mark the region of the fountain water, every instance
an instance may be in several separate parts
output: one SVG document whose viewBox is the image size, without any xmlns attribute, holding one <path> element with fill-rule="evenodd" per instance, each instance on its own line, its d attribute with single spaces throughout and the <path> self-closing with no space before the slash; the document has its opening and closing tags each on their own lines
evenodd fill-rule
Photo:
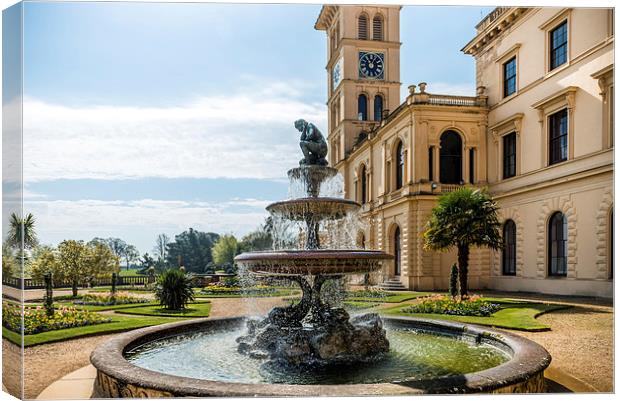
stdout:
<svg viewBox="0 0 620 401">
<path fill-rule="evenodd" d="M 393 257 L 383 252 L 348 249 L 341 250 L 321 249 L 321 224 L 327 220 L 342 220 L 361 206 L 357 203 L 341 198 L 319 196 L 323 182 L 337 175 L 336 169 L 320 165 L 304 165 L 289 171 L 288 175 L 292 182 L 300 181 L 306 196 L 271 204 L 266 209 L 277 219 L 303 222 L 305 226 L 303 233 L 304 249 L 245 253 L 234 258 L 242 268 L 255 275 L 278 276 L 295 282 L 301 287 L 303 295 L 298 303 L 292 306 L 274 308 L 263 320 L 249 320 L 247 324 L 248 332 L 237 340 L 239 351 L 252 357 L 294 365 L 322 365 L 334 363 L 351 363 L 379 358 L 389 350 L 389 343 L 380 317 L 373 313 L 351 318 L 343 308 L 331 305 L 322 294 L 322 287 L 329 280 L 340 280 L 344 275 L 368 273 L 380 269 L 382 262 Z"/>
</svg>

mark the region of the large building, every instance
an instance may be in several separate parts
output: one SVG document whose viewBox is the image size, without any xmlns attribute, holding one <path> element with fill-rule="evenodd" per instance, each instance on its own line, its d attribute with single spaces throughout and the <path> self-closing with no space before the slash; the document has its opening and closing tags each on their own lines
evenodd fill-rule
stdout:
<svg viewBox="0 0 620 401">
<path fill-rule="evenodd" d="M 410 85 L 408 98 L 400 102 L 400 63 L 399 6 L 346 6 L 324 5 L 314 27 L 327 33 L 327 43 L 329 162 L 344 175 L 346 196 L 362 204 L 362 215 L 369 224 L 358 236 L 365 247 L 384 250 L 397 256 L 376 280 L 399 284 L 412 290 L 446 289 L 450 267 L 456 260 L 456 254 L 424 251 L 422 232 L 439 195 L 464 185 L 487 187 L 499 205 L 505 246 L 501 252 L 475 248 L 470 255 L 470 288 L 612 297 L 613 287 L 612 215 L 613 211 L 613 64 L 613 9 L 498 7 L 477 25 L 477 34 L 462 50 L 475 58 L 477 90 L 475 97 L 432 94 L 432 84 Z"/>
</svg>

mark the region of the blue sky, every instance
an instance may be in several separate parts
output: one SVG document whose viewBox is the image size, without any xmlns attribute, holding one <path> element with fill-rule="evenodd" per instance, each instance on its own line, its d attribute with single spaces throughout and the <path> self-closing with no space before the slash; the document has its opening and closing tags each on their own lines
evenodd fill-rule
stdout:
<svg viewBox="0 0 620 401">
<path fill-rule="evenodd" d="M 266 204 L 287 197 L 286 170 L 298 162 L 297 135 L 292 123 L 300 116 L 314 122 L 326 133 L 325 33 L 312 29 L 321 5 L 253 5 L 134 3 L 26 3 L 24 11 L 24 146 L 25 208 L 37 217 L 40 240 L 52 245 L 68 237 L 87 240 L 95 236 L 118 236 L 136 245 L 142 252 L 151 251 L 156 235 L 162 231 L 172 236 L 192 226 L 196 229 L 242 235 L 258 226 L 266 215 Z M 475 24 L 489 11 L 490 7 L 405 7 L 401 12 L 401 77 L 404 95 L 407 85 L 425 80 L 431 93 L 474 94 L 474 62 L 459 49 L 475 34 Z M 5 105 L 11 99 L 5 90 Z"/>
</svg>

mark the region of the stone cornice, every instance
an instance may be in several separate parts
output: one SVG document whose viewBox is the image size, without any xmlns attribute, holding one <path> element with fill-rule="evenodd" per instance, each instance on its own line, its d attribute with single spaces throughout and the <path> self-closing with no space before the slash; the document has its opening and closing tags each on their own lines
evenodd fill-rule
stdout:
<svg viewBox="0 0 620 401">
<path fill-rule="evenodd" d="M 489 130 L 493 136 L 494 140 L 496 141 L 505 133 L 514 131 L 518 136 L 521 130 L 522 120 L 524 116 L 524 113 L 515 113 L 509 117 L 495 124 L 489 128 Z"/>
<path fill-rule="evenodd" d="M 491 13 L 477 26 L 478 34 L 460 50 L 466 54 L 476 56 L 487 44 L 493 41 L 504 31 L 512 27 L 518 19 L 534 8 L 511 7 L 507 8 L 498 7 Z"/>
<path fill-rule="evenodd" d="M 338 10 L 339 6 L 335 5 L 323 5 L 319 15 L 315 23 L 314 28 L 317 30 L 326 30 L 332 23 L 334 17 Z"/>
<path fill-rule="evenodd" d="M 566 101 L 569 108 L 574 108 L 574 97 L 578 87 L 574 86 L 569 86 L 531 105 L 532 108 L 540 110 L 544 109 L 550 105 L 554 103 L 562 101 Z"/>
</svg>

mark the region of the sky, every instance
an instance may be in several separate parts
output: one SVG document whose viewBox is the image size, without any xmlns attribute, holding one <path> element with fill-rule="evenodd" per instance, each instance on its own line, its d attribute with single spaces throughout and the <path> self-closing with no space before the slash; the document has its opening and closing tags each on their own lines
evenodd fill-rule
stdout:
<svg viewBox="0 0 620 401">
<path fill-rule="evenodd" d="M 151 251 L 158 233 L 172 236 L 190 228 L 240 236 L 258 227 L 267 215 L 265 205 L 287 197 L 286 171 L 295 166 L 301 156 L 293 121 L 301 117 L 316 124 L 327 136 L 325 32 L 313 30 L 321 5 L 267 5 L 140 3 L 32 3 L 24 4 L 23 148 L 24 210 L 35 214 L 40 242 L 53 245 L 65 239 L 89 240 L 95 237 L 119 237 L 137 246 L 142 253 Z M 426 80 L 430 93 L 475 95 L 474 60 L 459 51 L 475 35 L 475 26 L 492 7 L 425 7 L 405 6 L 401 12 L 401 63 L 402 101 L 408 85 Z M 15 107 L 20 99 L 4 84 L 4 110 Z"/>
</svg>

